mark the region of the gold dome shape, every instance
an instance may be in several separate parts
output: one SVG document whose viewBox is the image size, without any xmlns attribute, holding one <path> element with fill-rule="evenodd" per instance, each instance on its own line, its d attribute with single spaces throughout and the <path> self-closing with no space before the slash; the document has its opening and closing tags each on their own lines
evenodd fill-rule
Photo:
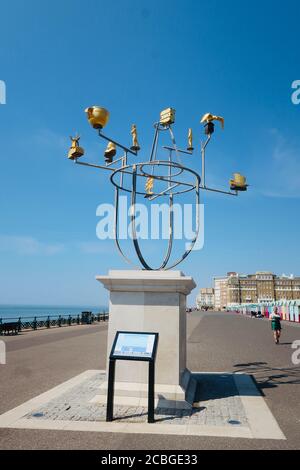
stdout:
<svg viewBox="0 0 300 470">
<path fill-rule="evenodd" d="M 102 129 L 107 123 L 109 119 L 109 112 L 104 108 L 102 108 L 97 106 L 93 106 L 85 109 L 85 111 L 87 115 L 88 120 L 92 127 L 96 129 Z"/>
</svg>

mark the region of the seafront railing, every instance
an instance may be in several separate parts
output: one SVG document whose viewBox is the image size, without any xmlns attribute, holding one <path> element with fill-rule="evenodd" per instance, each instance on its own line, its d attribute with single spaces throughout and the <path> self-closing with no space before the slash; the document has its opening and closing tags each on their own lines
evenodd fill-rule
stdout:
<svg viewBox="0 0 300 470">
<path fill-rule="evenodd" d="M 81 325 L 85 324 L 86 325 L 109 320 L 108 319 L 108 312 L 104 311 L 100 313 L 84 312 L 80 314 L 74 315 L 63 314 L 65 315 L 48 315 L 29 317 L 16 317 L 4 318 L 0 317 L 0 334 L 3 334 L 5 331 L 5 326 L 9 324 L 17 324 L 17 331 L 28 330 L 36 330 L 40 328 L 45 328 L 69 326 Z"/>
</svg>

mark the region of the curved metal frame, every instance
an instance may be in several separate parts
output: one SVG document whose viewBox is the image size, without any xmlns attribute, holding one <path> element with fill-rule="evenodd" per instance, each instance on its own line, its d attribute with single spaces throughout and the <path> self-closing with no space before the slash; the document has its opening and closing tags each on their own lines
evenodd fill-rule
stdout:
<svg viewBox="0 0 300 470">
<path fill-rule="evenodd" d="M 173 212 L 173 198 L 175 193 L 169 193 L 169 240 L 167 250 L 162 262 L 158 268 L 152 268 L 146 261 L 142 254 L 139 243 L 137 238 L 135 221 L 136 217 L 136 198 L 137 194 L 145 194 L 136 191 L 136 178 L 143 175 L 137 174 L 137 167 L 144 164 L 137 163 L 129 166 L 132 168 L 132 190 L 130 191 L 117 185 L 113 180 L 113 175 L 121 170 L 116 170 L 111 176 L 111 180 L 116 187 L 115 198 L 115 242 L 120 253 L 126 261 L 136 267 L 137 267 L 124 253 L 121 247 L 118 234 L 119 220 L 119 191 L 123 190 L 131 193 L 131 216 L 132 238 L 136 254 L 143 267 L 147 270 L 168 270 L 180 264 L 192 251 L 198 237 L 200 225 L 199 220 L 200 188 L 200 176 L 194 171 L 184 167 L 183 168 L 195 175 L 196 179 L 196 184 L 190 189 L 187 191 L 196 190 L 196 228 L 195 235 L 188 248 L 181 257 L 168 267 L 167 266 L 171 256 L 173 244 L 174 231 L 173 230 L 174 221 Z M 172 163 L 173 164 L 168 164 L 170 171 L 173 166 L 179 167 L 181 165 Z M 152 162 L 152 164 L 158 164 L 161 162 Z M 183 192 L 177 192 L 180 194 Z"/>
</svg>

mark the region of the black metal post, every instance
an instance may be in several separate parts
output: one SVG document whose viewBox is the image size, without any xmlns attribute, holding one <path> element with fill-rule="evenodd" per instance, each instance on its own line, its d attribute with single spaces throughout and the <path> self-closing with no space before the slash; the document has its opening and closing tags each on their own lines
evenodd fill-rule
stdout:
<svg viewBox="0 0 300 470">
<path fill-rule="evenodd" d="M 115 371 L 115 362 L 117 362 L 113 359 L 109 359 L 109 368 L 108 383 L 107 404 L 106 421 L 110 422 L 113 421 L 113 412 L 114 392 Z"/>
<path fill-rule="evenodd" d="M 153 423 L 155 422 L 154 415 L 154 399 L 155 401 L 154 393 L 155 373 L 154 361 L 149 361 L 149 366 L 148 387 L 148 423 Z"/>
</svg>

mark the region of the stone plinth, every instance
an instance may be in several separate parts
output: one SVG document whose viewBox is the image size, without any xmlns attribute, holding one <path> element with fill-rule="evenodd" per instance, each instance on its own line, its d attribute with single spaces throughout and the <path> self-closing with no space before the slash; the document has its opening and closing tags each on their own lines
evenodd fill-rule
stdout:
<svg viewBox="0 0 300 470">
<path fill-rule="evenodd" d="M 108 276 L 97 276 L 96 279 L 102 283 L 106 289 L 110 291 L 107 357 L 109 357 L 116 330 L 134 331 L 159 332 L 159 338 L 156 362 L 155 378 L 157 392 L 163 385 L 176 386 L 173 398 L 177 399 L 179 392 L 184 393 L 181 389 L 183 374 L 186 370 L 186 297 L 196 285 L 193 279 L 184 275 L 181 271 L 147 271 L 129 270 L 119 271 L 111 270 Z M 122 390 L 122 395 L 126 394 L 124 389 L 128 389 L 127 397 L 132 395 L 132 384 L 146 384 L 148 380 L 148 364 L 143 362 L 127 361 L 117 361 L 116 370 L 116 394 Z"/>
</svg>

